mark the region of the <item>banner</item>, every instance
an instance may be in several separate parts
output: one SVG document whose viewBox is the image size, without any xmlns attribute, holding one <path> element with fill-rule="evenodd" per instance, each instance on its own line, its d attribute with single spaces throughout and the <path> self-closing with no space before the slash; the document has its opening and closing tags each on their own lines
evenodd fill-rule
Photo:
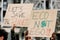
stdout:
<svg viewBox="0 0 60 40">
<path fill-rule="evenodd" d="M 14 24 L 17 26 L 19 26 L 23 27 L 24 25 L 24 27 L 28 25 L 28 21 L 30 18 L 31 13 L 33 6 L 33 4 L 9 4 L 7 10 L 6 14 L 4 18 L 4 26 L 10 26 Z"/>
<path fill-rule="evenodd" d="M 51 37 L 53 32 L 55 31 L 56 20 L 57 16 L 57 10 L 33 10 L 31 16 L 31 18 L 28 30 L 29 30 L 29 36 L 34 37 Z"/>
</svg>

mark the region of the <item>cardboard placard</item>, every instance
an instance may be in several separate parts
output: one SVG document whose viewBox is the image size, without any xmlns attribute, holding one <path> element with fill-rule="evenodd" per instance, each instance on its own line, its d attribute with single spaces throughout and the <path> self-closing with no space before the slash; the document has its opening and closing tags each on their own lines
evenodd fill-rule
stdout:
<svg viewBox="0 0 60 40">
<path fill-rule="evenodd" d="M 30 18 L 31 13 L 33 6 L 33 4 L 9 4 L 7 10 L 6 14 L 4 18 L 4 26 L 10 26 L 14 24 L 17 26 L 19 26 L 24 27 L 22 26 L 26 27 L 28 25 L 28 21 Z"/>
<path fill-rule="evenodd" d="M 30 20 L 29 29 L 28 27 L 29 32 L 29 36 L 34 37 L 51 37 L 53 32 L 55 31 L 56 20 L 57 16 L 57 10 L 33 10 L 31 16 L 32 19 Z"/>
</svg>

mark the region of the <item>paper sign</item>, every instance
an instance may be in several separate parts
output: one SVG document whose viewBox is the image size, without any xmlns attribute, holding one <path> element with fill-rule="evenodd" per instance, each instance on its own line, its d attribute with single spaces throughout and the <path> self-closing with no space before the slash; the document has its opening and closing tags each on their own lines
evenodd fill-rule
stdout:
<svg viewBox="0 0 60 40">
<path fill-rule="evenodd" d="M 32 19 L 30 20 L 29 29 L 28 27 L 29 32 L 29 36 L 34 37 L 51 37 L 53 32 L 55 31 L 56 20 L 57 16 L 57 11 L 55 10 L 33 10 L 31 16 Z"/>
<path fill-rule="evenodd" d="M 11 25 L 10 26 L 14 24 L 17 26 L 24 26 L 28 25 L 28 21 L 30 18 L 31 13 L 33 6 L 33 4 L 9 4 L 7 10 L 6 14 L 4 18 L 4 26 L 5 26 L 9 25 L 7 26 Z"/>
</svg>

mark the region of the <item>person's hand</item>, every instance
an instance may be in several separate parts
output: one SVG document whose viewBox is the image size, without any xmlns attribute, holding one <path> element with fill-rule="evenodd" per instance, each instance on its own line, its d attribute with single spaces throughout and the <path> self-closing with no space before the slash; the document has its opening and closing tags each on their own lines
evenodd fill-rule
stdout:
<svg viewBox="0 0 60 40">
<path fill-rule="evenodd" d="M 13 24 L 13 29 L 12 27 L 13 31 L 16 27 L 15 24 Z"/>
</svg>

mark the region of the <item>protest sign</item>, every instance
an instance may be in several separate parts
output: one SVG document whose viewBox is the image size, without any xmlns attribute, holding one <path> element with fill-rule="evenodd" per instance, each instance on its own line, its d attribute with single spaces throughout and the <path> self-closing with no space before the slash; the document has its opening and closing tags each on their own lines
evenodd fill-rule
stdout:
<svg viewBox="0 0 60 40">
<path fill-rule="evenodd" d="M 56 21 L 57 15 L 57 10 L 33 10 L 31 16 L 31 18 L 28 30 L 29 30 L 29 36 L 34 37 L 51 37 L 52 34 L 55 30 Z"/>
<path fill-rule="evenodd" d="M 10 26 L 14 24 L 17 26 L 22 26 L 20 27 L 24 26 L 24 27 L 28 25 L 28 20 L 30 19 L 30 15 L 33 7 L 33 4 L 9 4 L 7 10 L 6 14 L 4 18 L 4 26 Z"/>
</svg>

